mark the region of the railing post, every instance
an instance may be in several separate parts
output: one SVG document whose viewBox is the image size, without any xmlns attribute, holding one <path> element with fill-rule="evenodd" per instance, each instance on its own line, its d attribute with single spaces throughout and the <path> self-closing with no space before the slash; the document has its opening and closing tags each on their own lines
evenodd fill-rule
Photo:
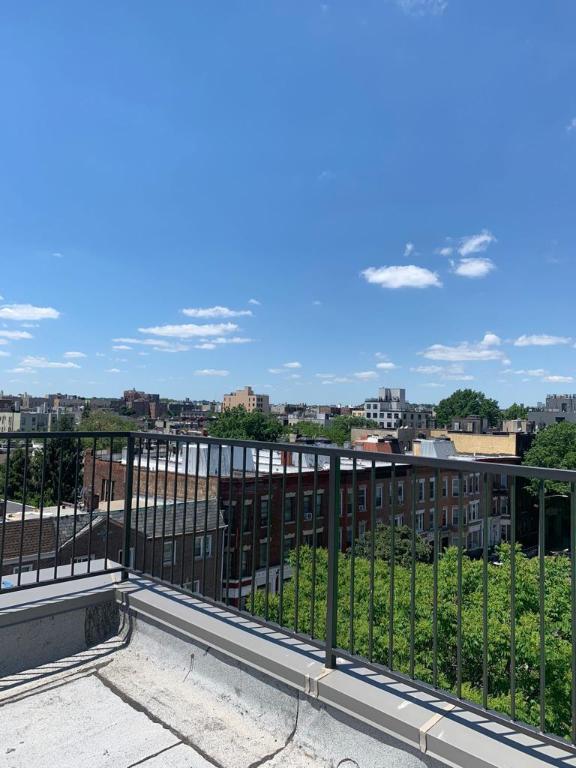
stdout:
<svg viewBox="0 0 576 768">
<path fill-rule="evenodd" d="M 133 478 L 134 448 L 135 440 L 131 432 L 128 437 L 127 450 L 127 457 L 125 483 L 124 525 L 124 530 L 123 553 L 122 564 L 125 568 L 121 571 L 121 581 L 127 580 L 129 574 L 127 570 L 130 566 L 131 521 L 132 513 Z M 139 533 L 135 531 L 135 537 Z"/>
<path fill-rule="evenodd" d="M 327 597 L 326 642 L 325 664 L 326 668 L 336 668 L 336 656 L 334 650 L 336 646 L 338 598 L 338 573 L 340 506 L 340 457 L 332 455 L 330 459 L 329 482 L 328 529 L 328 574 Z"/>
</svg>

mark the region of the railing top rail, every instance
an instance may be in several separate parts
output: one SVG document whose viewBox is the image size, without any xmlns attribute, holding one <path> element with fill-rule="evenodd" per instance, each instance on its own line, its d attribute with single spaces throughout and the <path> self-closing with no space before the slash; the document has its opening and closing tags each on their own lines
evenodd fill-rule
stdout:
<svg viewBox="0 0 576 768">
<path fill-rule="evenodd" d="M 25 432 L 0 433 L 0 440 L 38 440 L 65 438 L 72 439 L 93 439 L 132 438 L 162 442 L 208 444 L 258 449 L 264 452 L 272 450 L 322 456 L 355 459 L 370 462 L 395 464 L 465 473 L 479 472 L 492 475 L 501 474 L 510 476 L 570 483 L 576 483 L 576 471 L 563 469 L 536 467 L 503 462 L 438 458 L 358 450 L 335 447 L 310 445 L 305 444 L 256 441 L 195 435 L 176 435 L 152 432 L 53 432 L 47 433 Z"/>
</svg>

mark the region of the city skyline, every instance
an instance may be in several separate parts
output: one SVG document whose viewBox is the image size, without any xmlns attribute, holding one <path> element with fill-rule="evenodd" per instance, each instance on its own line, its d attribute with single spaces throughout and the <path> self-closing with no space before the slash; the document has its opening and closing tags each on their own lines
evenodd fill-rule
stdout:
<svg viewBox="0 0 576 768">
<path fill-rule="evenodd" d="M 571 314 L 576 226 L 573 215 L 576 115 L 572 76 L 576 59 L 571 36 L 576 9 L 564 1 L 545 11 L 537 1 L 468 5 L 432 0 L 361 1 L 347 7 L 332 3 L 230 3 L 225 15 L 212 7 L 170 4 L 168 14 L 151 2 L 125 2 L 112 8 L 83 7 L 61 0 L 5 9 L 0 34 L 3 66 L 0 70 L 7 119 L 1 124 L 3 184 L 0 188 L 0 388 L 6 392 L 72 392 L 109 397 L 131 387 L 170 396 L 215 399 L 248 383 L 273 401 L 359 403 L 383 386 L 404 386 L 412 402 L 437 402 L 462 386 L 482 390 L 505 406 L 516 400 L 534 404 L 551 392 L 576 389 L 576 335 Z"/>
</svg>

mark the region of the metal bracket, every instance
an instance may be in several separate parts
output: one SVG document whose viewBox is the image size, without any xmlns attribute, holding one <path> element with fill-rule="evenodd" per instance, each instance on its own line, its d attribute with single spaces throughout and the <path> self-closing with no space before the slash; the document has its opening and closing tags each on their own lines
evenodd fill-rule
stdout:
<svg viewBox="0 0 576 768">
<path fill-rule="evenodd" d="M 455 705 L 449 704 L 444 707 L 442 711 L 436 713 L 425 723 L 419 728 L 419 743 L 421 753 L 427 753 L 427 734 L 431 728 L 437 724 L 440 720 L 444 718 L 445 714 L 451 710 L 455 709 Z"/>
<path fill-rule="evenodd" d="M 316 677 L 312 677 L 308 674 L 305 675 L 305 683 L 304 690 L 306 694 L 312 697 L 317 699 L 319 696 L 318 682 L 323 678 L 336 670 L 329 668 L 324 668 L 322 672 L 318 675 Z"/>
</svg>

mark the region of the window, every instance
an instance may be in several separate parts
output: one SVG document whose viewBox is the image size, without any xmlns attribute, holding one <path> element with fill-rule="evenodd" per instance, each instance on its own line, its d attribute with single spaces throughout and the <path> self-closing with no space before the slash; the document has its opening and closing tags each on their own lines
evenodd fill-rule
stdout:
<svg viewBox="0 0 576 768">
<path fill-rule="evenodd" d="M 475 493 L 479 493 L 480 479 L 480 473 L 475 473 L 474 478 L 474 491 Z"/>
<path fill-rule="evenodd" d="M 416 516 L 416 531 L 421 533 L 424 529 L 424 511 L 417 511 Z"/>
<path fill-rule="evenodd" d="M 481 538 L 480 533 L 482 533 L 479 530 L 471 532 L 467 535 L 466 545 L 467 549 L 471 550 L 474 549 L 478 549 L 481 545 Z"/>
<path fill-rule="evenodd" d="M 316 499 L 316 509 L 317 517 L 322 517 L 322 512 L 323 506 L 322 508 L 323 500 L 323 495 L 322 493 L 318 493 Z"/>
<path fill-rule="evenodd" d="M 453 478 L 452 481 L 452 495 L 457 498 L 460 494 L 460 485 L 459 478 Z"/>
<path fill-rule="evenodd" d="M 101 492 L 101 496 L 102 500 L 106 501 L 110 501 L 114 499 L 115 484 L 114 480 L 110 481 L 106 478 L 107 479 L 102 479 Z"/>
<path fill-rule="evenodd" d="M 480 501 L 473 501 L 469 503 L 468 514 L 468 522 L 472 522 L 479 519 L 479 515 Z"/>
<path fill-rule="evenodd" d="M 418 491 L 417 498 L 418 502 L 423 502 L 425 497 L 425 480 L 423 479 L 419 479 L 418 482 Z"/>
<path fill-rule="evenodd" d="M 435 478 L 430 478 L 429 481 L 429 498 L 431 501 L 435 500 Z"/>
<path fill-rule="evenodd" d="M 74 558 L 74 563 L 81 563 L 86 562 L 89 560 L 87 559 L 94 560 L 95 558 L 95 554 L 91 553 L 89 558 L 88 555 L 86 555 L 78 556 Z"/>
<path fill-rule="evenodd" d="M 366 488 L 367 487 L 363 486 L 358 489 L 358 511 L 366 511 Z"/>
<path fill-rule="evenodd" d="M 295 536 L 285 537 L 283 544 L 284 559 L 286 559 L 291 551 L 295 546 Z"/>
<path fill-rule="evenodd" d="M 260 500 L 260 524 L 262 527 L 266 527 L 268 522 L 269 501 L 268 497 L 262 497 Z"/>
<path fill-rule="evenodd" d="M 314 545 L 314 534 L 312 533 L 306 533 L 303 538 L 303 542 L 305 546 L 309 547 L 313 547 Z"/>
<path fill-rule="evenodd" d="M 243 519 L 243 528 L 244 532 L 252 530 L 252 522 L 251 515 L 252 505 L 251 500 L 247 500 L 244 504 Z"/>
<path fill-rule="evenodd" d="M 211 557 L 212 553 L 212 536 L 213 535 L 209 534 L 204 536 L 199 536 L 195 539 L 194 544 L 194 557 L 197 559 L 206 556 L 206 558 Z"/>
<path fill-rule="evenodd" d="M 31 563 L 23 563 L 20 567 L 18 566 L 14 566 L 12 572 L 14 574 L 16 574 L 24 572 L 28 572 L 33 570 L 33 564 Z"/>
<path fill-rule="evenodd" d="M 306 522 L 312 520 L 313 514 L 312 508 L 312 504 L 313 500 L 312 495 L 308 494 L 303 497 L 303 518 Z"/>
<path fill-rule="evenodd" d="M 403 505 L 404 501 L 404 483 L 403 481 L 399 481 L 397 485 L 398 503 Z"/>
<path fill-rule="evenodd" d="M 376 486 L 375 495 L 375 505 L 377 509 L 381 509 L 383 505 L 383 487 L 381 484 Z"/>
<path fill-rule="evenodd" d="M 348 548 L 352 545 L 353 537 L 353 531 L 352 526 L 348 526 L 346 530 L 346 542 Z"/>
<path fill-rule="evenodd" d="M 458 525 L 459 519 L 459 507 L 455 506 L 453 507 L 452 508 L 452 524 L 454 525 Z"/>
<path fill-rule="evenodd" d="M 163 547 L 163 565 L 170 565 L 176 562 L 176 549 L 175 542 L 169 541 L 165 541 Z M 120 549 L 119 553 L 119 557 L 122 558 L 122 552 Z"/>
<path fill-rule="evenodd" d="M 261 567 L 265 567 L 267 562 L 268 544 L 266 540 L 260 541 L 259 552 L 259 563 Z"/>
<path fill-rule="evenodd" d="M 403 514 L 399 514 L 394 517 L 394 523 L 395 527 L 399 527 L 403 526 L 404 522 L 404 518 Z"/>
<path fill-rule="evenodd" d="M 289 523 L 294 522 L 295 518 L 295 501 L 296 501 L 294 496 L 287 496 L 284 501 L 285 501 L 284 516 L 284 521 Z"/>
</svg>

